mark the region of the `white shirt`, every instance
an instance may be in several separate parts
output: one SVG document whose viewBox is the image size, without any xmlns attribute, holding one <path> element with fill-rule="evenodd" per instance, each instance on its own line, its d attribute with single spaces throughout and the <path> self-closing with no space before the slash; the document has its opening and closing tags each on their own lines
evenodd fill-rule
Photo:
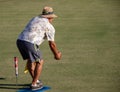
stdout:
<svg viewBox="0 0 120 92">
<path fill-rule="evenodd" d="M 18 39 L 22 40 L 35 44 L 39 45 L 46 39 L 49 41 L 54 41 L 55 30 L 51 23 L 50 24 L 47 18 L 43 18 L 38 16 L 36 17 L 35 17 L 29 21 L 29 22 L 23 31 L 19 36 Z"/>
</svg>

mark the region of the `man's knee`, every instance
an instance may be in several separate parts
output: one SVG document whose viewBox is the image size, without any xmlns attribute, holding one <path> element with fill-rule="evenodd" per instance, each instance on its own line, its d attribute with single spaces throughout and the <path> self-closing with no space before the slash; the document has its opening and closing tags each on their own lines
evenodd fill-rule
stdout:
<svg viewBox="0 0 120 92">
<path fill-rule="evenodd" d="M 43 66 L 44 61 L 42 60 L 38 61 L 40 62 L 36 62 L 36 66 L 40 66 L 38 67 Z"/>
<path fill-rule="evenodd" d="M 38 63 L 39 64 L 43 64 L 44 60 L 43 59 L 38 61 L 37 60 L 36 65 Z"/>
</svg>

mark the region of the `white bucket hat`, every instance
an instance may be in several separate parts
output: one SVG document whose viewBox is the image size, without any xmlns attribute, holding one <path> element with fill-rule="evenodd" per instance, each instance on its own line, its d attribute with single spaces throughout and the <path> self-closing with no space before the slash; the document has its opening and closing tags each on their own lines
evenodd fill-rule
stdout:
<svg viewBox="0 0 120 92">
<path fill-rule="evenodd" d="M 53 9 L 52 7 L 45 6 L 43 9 L 41 16 L 47 18 L 55 18 L 58 17 L 54 14 Z"/>
</svg>

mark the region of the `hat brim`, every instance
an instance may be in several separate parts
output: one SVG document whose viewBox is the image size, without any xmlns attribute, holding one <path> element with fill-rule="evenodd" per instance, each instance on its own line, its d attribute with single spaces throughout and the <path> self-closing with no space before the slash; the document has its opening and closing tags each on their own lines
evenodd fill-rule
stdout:
<svg viewBox="0 0 120 92">
<path fill-rule="evenodd" d="M 58 17 L 58 16 L 54 14 L 44 15 L 41 14 L 42 17 L 49 18 L 54 18 Z"/>
</svg>

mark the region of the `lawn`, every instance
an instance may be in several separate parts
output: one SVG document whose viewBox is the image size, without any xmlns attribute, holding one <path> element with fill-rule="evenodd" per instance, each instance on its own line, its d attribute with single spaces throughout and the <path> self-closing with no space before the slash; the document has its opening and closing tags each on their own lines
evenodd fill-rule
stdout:
<svg viewBox="0 0 120 92">
<path fill-rule="evenodd" d="M 55 40 L 59 49 L 62 53 L 62 59 L 59 61 L 54 60 L 53 56 L 49 48 L 47 40 L 40 47 L 43 53 L 44 59 L 45 61 L 41 77 L 40 79 L 45 83 L 43 84 L 51 87 L 52 88 L 46 92 L 120 92 L 120 1 L 118 0 L 58 0 L 0 0 L 0 44 L 0 92 L 15 92 L 26 85 L 31 83 L 31 77 L 27 74 L 23 74 L 24 67 L 26 62 L 22 60 L 21 55 L 20 55 L 16 46 L 16 41 L 18 34 L 22 31 L 29 20 L 33 17 L 40 14 L 42 9 L 45 5 L 52 6 L 55 12 L 59 17 L 55 19 L 53 24 L 56 30 Z M 16 55 L 19 59 L 19 67 L 18 86 L 16 86 L 16 80 L 14 68 L 14 64 L 13 59 Z"/>
</svg>

